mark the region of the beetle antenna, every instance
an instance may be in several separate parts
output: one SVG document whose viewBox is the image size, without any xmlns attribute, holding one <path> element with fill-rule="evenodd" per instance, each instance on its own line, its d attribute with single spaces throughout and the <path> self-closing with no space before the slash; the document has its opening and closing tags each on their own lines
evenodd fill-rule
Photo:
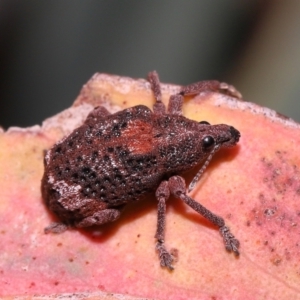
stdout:
<svg viewBox="0 0 300 300">
<path fill-rule="evenodd" d="M 201 168 L 195 176 L 190 184 L 188 188 L 188 192 L 191 192 L 200 179 L 202 175 L 206 169 L 211 160 L 213 156 L 220 148 L 220 144 L 217 144 L 212 150 L 204 163 Z"/>
</svg>

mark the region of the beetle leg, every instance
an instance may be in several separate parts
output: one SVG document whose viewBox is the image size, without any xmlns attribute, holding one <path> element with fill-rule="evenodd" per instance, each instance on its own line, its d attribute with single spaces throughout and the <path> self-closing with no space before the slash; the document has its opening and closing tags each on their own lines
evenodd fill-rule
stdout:
<svg viewBox="0 0 300 300">
<path fill-rule="evenodd" d="M 189 95 L 199 94 L 200 92 L 209 91 L 222 93 L 236 98 L 242 98 L 242 96 L 233 86 L 229 85 L 226 83 L 222 83 L 218 81 L 214 80 L 209 80 L 211 81 L 202 81 L 198 82 L 182 87 L 182 88 L 179 94 L 180 94 L 184 96 Z"/>
<path fill-rule="evenodd" d="M 164 244 L 165 230 L 166 207 L 166 202 L 170 195 L 170 193 L 167 181 L 163 181 L 159 186 L 156 191 L 156 197 L 158 201 L 158 209 L 157 226 L 157 230 L 155 236 L 157 240 L 156 249 L 158 252 L 160 260 L 160 264 L 162 267 L 166 267 L 170 270 L 174 269 L 172 265 L 173 260 L 173 256 L 167 251 Z"/>
<path fill-rule="evenodd" d="M 228 227 L 225 224 L 224 219 L 216 215 L 202 205 L 198 202 L 187 196 L 186 191 L 186 187 L 185 182 L 183 178 L 179 176 L 172 176 L 168 181 L 170 192 L 175 196 L 181 199 L 192 208 L 197 212 L 216 226 L 219 227 L 219 231 L 223 238 L 226 250 L 230 252 L 234 252 L 235 255 L 240 255 L 238 250 L 239 246 L 239 242 L 230 231 Z"/>
<path fill-rule="evenodd" d="M 99 225 L 103 224 L 117 220 L 120 216 L 122 211 L 122 209 L 115 208 L 113 209 L 106 209 L 96 212 L 92 215 L 85 218 L 79 222 L 78 222 L 74 225 L 79 228 L 92 226 L 95 225 Z"/>
<path fill-rule="evenodd" d="M 44 231 L 46 234 L 49 233 L 61 233 L 67 230 L 68 229 L 68 225 L 64 224 L 65 223 L 54 222 L 52 223 L 44 229 Z"/>
<path fill-rule="evenodd" d="M 181 94 L 171 95 L 170 97 L 168 105 L 168 113 L 174 115 L 182 115 L 182 113 L 183 97 Z"/>
<path fill-rule="evenodd" d="M 165 106 L 162 101 L 162 97 L 160 85 L 160 82 L 158 74 L 156 71 L 151 71 L 153 72 L 149 72 L 147 78 L 150 83 L 152 91 L 153 91 L 156 102 L 155 103 L 153 106 L 153 110 L 155 114 L 165 114 L 166 110 Z"/>
<path fill-rule="evenodd" d="M 100 120 L 105 118 L 106 116 L 110 115 L 110 113 L 107 109 L 102 106 L 97 106 L 89 113 L 85 121 L 86 124 L 91 123 L 96 123 Z"/>
</svg>

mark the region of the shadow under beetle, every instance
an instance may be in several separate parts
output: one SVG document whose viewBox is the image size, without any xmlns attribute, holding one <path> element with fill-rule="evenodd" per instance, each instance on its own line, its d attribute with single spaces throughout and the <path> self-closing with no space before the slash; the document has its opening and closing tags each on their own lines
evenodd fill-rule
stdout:
<svg viewBox="0 0 300 300">
<path fill-rule="evenodd" d="M 61 222 L 52 224 L 45 229 L 46 233 L 50 232 L 59 233 L 70 227 L 86 227 L 111 222 L 119 218 L 124 207 L 127 203 L 139 201 L 146 195 L 155 191 L 155 196 L 158 202 L 158 210 L 157 227 L 155 236 L 157 240 L 156 249 L 159 255 L 161 266 L 173 270 L 172 262 L 174 258 L 164 245 L 165 231 L 166 202 L 171 194 L 182 200 L 214 225 L 218 227 L 225 244 L 226 249 L 238 255 L 239 242 L 232 234 L 222 218 L 216 215 L 187 195 L 186 185 L 184 179 L 180 175 L 202 163 L 200 170 L 189 185 L 188 192 L 193 189 L 215 153 L 222 147 L 232 147 L 239 141 L 240 133 L 230 125 L 211 125 L 205 121 L 199 122 L 188 119 L 182 116 L 182 107 L 184 96 L 196 94 L 205 91 L 216 91 L 238 98 L 242 97 L 232 86 L 216 81 L 202 81 L 183 87 L 178 94 L 172 95 L 169 100 L 168 108 L 162 103 L 160 85 L 158 74 L 154 71 L 147 75 L 156 101 L 153 107 L 153 113 L 147 106 L 139 105 L 111 114 L 103 107 L 96 107 L 87 117 L 83 125 L 73 131 L 69 136 L 58 142 L 46 153 L 44 161 L 45 170 L 42 182 L 42 195 L 48 208 L 57 215 Z"/>
</svg>

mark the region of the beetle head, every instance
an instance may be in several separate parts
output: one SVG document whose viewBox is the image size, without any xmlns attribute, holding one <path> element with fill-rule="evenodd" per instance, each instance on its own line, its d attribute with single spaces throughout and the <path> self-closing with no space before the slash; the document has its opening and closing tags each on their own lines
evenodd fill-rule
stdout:
<svg viewBox="0 0 300 300">
<path fill-rule="evenodd" d="M 217 125 L 210 125 L 207 121 L 203 121 L 199 123 L 202 125 L 200 129 L 201 134 L 202 152 L 207 153 L 207 157 L 201 168 L 195 176 L 189 186 L 188 191 L 189 193 L 193 189 L 199 180 L 201 176 L 207 167 L 214 154 L 222 147 L 231 147 L 236 145 L 240 138 L 240 134 L 238 130 L 231 126 L 223 124 Z"/>
</svg>

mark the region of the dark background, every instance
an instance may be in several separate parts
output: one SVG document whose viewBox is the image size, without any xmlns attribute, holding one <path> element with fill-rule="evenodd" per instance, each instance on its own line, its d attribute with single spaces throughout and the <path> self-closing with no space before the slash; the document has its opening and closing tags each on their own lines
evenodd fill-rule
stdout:
<svg viewBox="0 0 300 300">
<path fill-rule="evenodd" d="M 158 70 L 162 81 L 179 84 L 184 84 L 207 79 L 216 79 L 233 84 L 241 91 L 247 101 L 256 102 L 269 107 L 300 121 L 299 97 L 300 93 L 300 1 L 296 0 L 279 1 L 231 0 L 224 1 L 206 0 L 167 0 L 121 1 L 113 0 L 105 1 L 87 0 L 83 1 L 71 0 L 58 1 L 22 0 L 1 0 L 0 6 L 0 123 L 5 129 L 9 126 L 30 126 L 38 123 L 71 105 L 84 83 L 96 72 L 101 72 L 136 77 L 145 77 L 149 70 Z"/>
</svg>

